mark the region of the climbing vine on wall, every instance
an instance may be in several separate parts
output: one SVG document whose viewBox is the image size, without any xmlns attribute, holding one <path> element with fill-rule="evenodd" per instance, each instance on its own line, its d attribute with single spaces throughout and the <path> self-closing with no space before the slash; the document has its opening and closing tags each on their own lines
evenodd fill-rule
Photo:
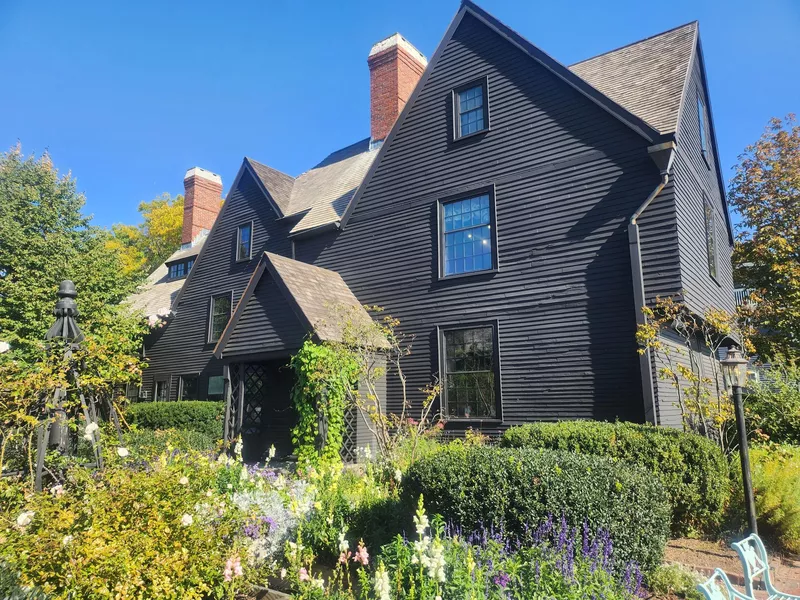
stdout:
<svg viewBox="0 0 800 600">
<path fill-rule="evenodd" d="M 292 357 L 291 364 L 296 377 L 292 397 L 299 421 L 292 431 L 292 440 L 301 467 L 339 460 L 345 432 L 345 413 L 348 394 L 356 385 L 358 378 L 358 364 L 346 349 L 327 345 L 319 345 L 307 340 L 299 351 Z"/>
</svg>

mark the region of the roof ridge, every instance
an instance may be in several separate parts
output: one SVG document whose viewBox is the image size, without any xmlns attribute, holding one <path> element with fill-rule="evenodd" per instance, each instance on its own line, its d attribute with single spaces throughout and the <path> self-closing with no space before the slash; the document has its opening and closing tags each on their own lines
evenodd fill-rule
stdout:
<svg viewBox="0 0 800 600">
<path fill-rule="evenodd" d="M 568 68 L 570 68 L 595 59 L 648 41 L 662 36 L 680 29 L 693 25 L 697 25 L 699 22 L 696 18 L 695 20 L 688 22 L 641 39 L 623 45 L 568 65 Z"/>
<path fill-rule="evenodd" d="M 271 170 L 275 172 L 285 176 L 293 180 L 297 178 L 286 173 L 271 166 L 256 160 L 246 155 L 244 159 L 251 163 L 254 163 L 258 165 Z"/>
</svg>

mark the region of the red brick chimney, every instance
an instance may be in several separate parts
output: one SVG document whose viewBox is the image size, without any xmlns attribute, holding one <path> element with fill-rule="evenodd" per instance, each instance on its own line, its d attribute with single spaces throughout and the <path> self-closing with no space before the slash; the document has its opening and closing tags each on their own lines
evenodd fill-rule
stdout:
<svg viewBox="0 0 800 600">
<path fill-rule="evenodd" d="M 203 230 L 210 231 L 221 208 L 222 202 L 222 181 L 220 176 L 204 169 L 195 167 L 186 172 L 184 179 L 184 209 L 181 245 L 191 244 L 192 240 Z"/>
<path fill-rule="evenodd" d="M 425 56 L 403 37 L 398 32 L 375 44 L 369 53 L 368 64 L 370 71 L 371 117 L 371 141 L 374 143 L 385 139 L 421 77 L 427 64 Z"/>
</svg>

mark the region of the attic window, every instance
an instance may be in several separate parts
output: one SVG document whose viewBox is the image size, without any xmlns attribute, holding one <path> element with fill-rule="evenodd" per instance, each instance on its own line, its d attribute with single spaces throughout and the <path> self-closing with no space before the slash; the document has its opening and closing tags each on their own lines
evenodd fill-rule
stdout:
<svg viewBox="0 0 800 600">
<path fill-rule="evenodd" d="M 239 226 L 237 234 L 237 242 L 236 261 L 246 261 L 251 259 L 252 241 L 252 234 L 253 224 L 251 222 Z"/>
<path fill-rule="evenodd" d="M 486 77 L 455 89 L 453 93 L 454 123 L 454 136 L 456 140 L 483 132 L 489 129 L 488 94 L 488 81 Z"/>
<path fill-rule="evenodd" d="M 702 155 L 708 164 L 708 151 L 707 128 L 707 123 L 705 106 L 699 94 L 697 97 L 697 106 L 699 134 L 701 150 Z"/>
<path fill-rule="evenodd" d="M 169 279 L 178 279 L 187 276 L 193 265 L 195 260 L 194 257 L 184 261 L 174 263 L 169 265 L 169 271 L 168 275 Z"/>
</svg>

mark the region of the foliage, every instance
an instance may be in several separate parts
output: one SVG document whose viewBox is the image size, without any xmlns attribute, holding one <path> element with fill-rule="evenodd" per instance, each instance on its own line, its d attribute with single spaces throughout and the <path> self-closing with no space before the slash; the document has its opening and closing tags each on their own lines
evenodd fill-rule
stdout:
<svg viewBox="0 0 800 600">
<path fill-rule="evenodd" d="M 142 202 L 137 209 L 143 218 L 143 222 L 136 226 L 132 225 L 116 224 L 112 226 L 112 235 L 107 243 L 107 248 L 119 254 L 124 273 L 136 276 L 147 276 L 166 260 L 181 244 L 184 198 L 180 194 L 173 199 L 167 192 L 149 202 Z"/>
<path fill-rule="evenodd" d="M 506 449 L 483 446 L 450 445 L 437 454 L 417 461 L 410 468 L 403 481 L 403 496 L 407 505 L 423 494 L 429 510 L 469 530 L 485 523 L 519 536 L 550 515 L 563 515 L 571 527 L 581 527 L 585 521 L 592 532 L 602 528 L 611 533 L 615 546 L 615 560 L 617 567 L 635 560 L 647 573 L 660 563 L 668 535 L 670 511 L 664 488 L 655 476 L 637 467 L 605 458 L 550 450 L 528 449 Z"/>
<path fill-rule="evenodd" d="M 292 357 L 291 365 L 295 374 L 295 383 L 291 394 L 298 421 L 291 433 L 294 446 L 300 466 L 317 465 L 324 462 L 339 462 L 345 432 L 345 414 L 348 396 L 357 384 L 358 366 L 349 352 L 345 348 L 329 345 L 318 345 L 308 339 L 299 351 Z"/>
<path fill-rule="evenodd" d="M 759 380 L 749 383 L 745 400 L 745 406 L 749 425 L 757 431 L 757 438 L 764 439 L 777 443 L 787 443 L 800 445 L 800 368 L 795 364 L 784 364 L 779 362 L 772 365 L 768 371 L 764 372 Z"/>
<path fill-rule="evenodd" d="M 314 510 L 310 513 L 302 528 L 302 542 L 326 563 L 333 564 L 339 555 L 339 535 L 344 532 L 355 540 L 363 540 L 369 547 L 379 547 L 391 541 L 394 536 L 403 531 L 407 518 L 405 514 L 399 507 L 399 477 L 385 478 L 371 461 L 364 466 L 342 468 L 341 464 L 329 464 L 317 469 L 307 469 L 306 476 L 313 486 L 315 498 Z"/>
<path fill-rule="evenodd" d="M 700 581 L 698 576 L 679 565 L 660 565 L 648 578 L 648 589 L 656 595 L 672 597 L 685 598 L 692 600 L 703 600 L 704 596 L 695 588 Z"/>
<path fill-rule="evenodd" d="M 711 368 L 711 372 L 707 373 L 698 352 L 698 343 L 709 357 L 716 357 L 720 348 L 728 344 L 731 338 L 742 340 L 746 352 L 753 351 L 749 341 L 752 336 L 752 330 L 740 313 L 732 314 L 716 308 L 706 309 L 703 315 L 698 316 L 681 303 L 670 297 L 662 298 L 658 297 L 654 308 L 643 307 L 648 322 L 638 325 L 637 334 L 641 354 L 652 350 L 656 357 L 659 377 L 670 382 L 676 392 L 678 406 L 681 412 L 684 430 L 698 433 L 716 441 L 724 451 L 730 451 L 734 443 L 733 408 L 729 393 L 725 386 L 719 361 L 712 359 L 705 361 Z M 674 344 L 664 340 L 663 333 L 673 338 L 676 334 L 680 343 Z"/>
<path fill-rule="evenodd" d="M 796 554 L 800 552 L 800 473 L 800 447 L 786 445 L 770 444 L 762 447 L 754 447 L 750 449 L 750 462 L 759 532 L 762 536 L 776 544 L 782 549 Z M 737 489 L 733 497 L 735 501 L 731 508 L 731 521 L 738 525 L 746 522 L 741 479 L 741 468 L 737 461 L 733 479 L 736 483 Z"/>
<path fill-rule="evenodd" d="M 800 341 L 800 242 L 800 130 L 794 115 L 790 114 L 783 120 L 774 117 L 759 140 L 745 149 L 730 185 L 728 200 L 740 216 L 738 240 L 734 254 L 735 278 L 742 286 L 755 291 L 753 320 L 759 332 L 754 339 L 759 355 L 764 359 L 773 359 L 778 354 L 789 356 L 796 352 Z"/>
<path fill-rule="evenodd" d="M 729 499 L 728 466 L 725 456 L 714 443 L 700 436 L 666 428 L 628 423 L 609 423 L 589 421 L 566 421 L 555 423 L 533 423 L 510 428 L 504 434 L 500 443 L 506 447 L 555 449 L 607 457 L 632 463 L 647 469 L 660 479 L 670 503 L 672 514 L 672 532 L 677 535 L 685 535 L 694 531 L 712 532 L 720 524 Z"/>
<path fill-rule="evenodd" d="M 302 599 L 333 598 L 339 599 L 416 600 L 439 598 L 446 600 L 535 600 L 547 598 L 583 599 L 589 597 L 600 597 L 612 600 L 630 599 L 640 596 L 641 574 L 635 565 L 626 565 L 619 575 L 611 570 L 612 543 L 604 531 L 591 532 L 587 526 L 576 528 L 549 519 L 522 540 L 485 528 L 470 532 L 449 528 L 437 516 L 430 522 L 420 500 L 414 519 L 416 534 L 414 541 L 398 536 L 384 548 L 376 562 L 362 542 L 351 545 L 347 536 L 341 539 L 339 562 L 327 586 L 315 574 L 311 562 L 293 564 L 300 593 L 293 597 Z M 377 562 L 377 567 L 370 573 L 367 568 Z"/>
<path fill-rule="evenodd" d="M 407 379 L 403 370 L 404 359 L 411 354 L 413 338 L 400 331 L 400 320 L 384 313 L 380 306 L 365 306 L 371 317 L 365 317 L 361 308 L 333 307 L 338 311 L 337 319 L 341 324 L 342 340 L 333 344 L 345 348 L 358 365 L 359 387 L 350 391 L 350 401 L 358 408 L 376 440 L 380 459 L 388 463 L 395 463 L 400 445 L 404 445 L 413 460 L 419 443 L 431 435 L 436 435 L 445 423 L 434 410 L 441 388 L 437 380 L 417 391 L 419 395 L 411 396 L 407 388 Z M 399 407 L 390 408 L 384 389 L 388 389 L 390 377 L 395 378 L 401 394 Z M 416 418 L 411 414 L 415 407 L 420 408 Z"/>
<path fill-rule="evenodd" d="M 161 429 L 176 429 L 200 432 L 218 439 L 222 438 L 224 411 L 225 407 L 224 402 L 187 400 L 170 402 L 140 402 L 131 404 L 125 411 L 125 416 L 129 423 L 143 428 L 156 430 Z"/>
<path fill-rule="evenodd" d="M 124 445 L 134 457 L 158 456 L 163 453 L 175 450 L 205 452 L 210 453 L 215 450 L 219 441 L 219 436 L 190 429 L 150 429 L 135 427 L 134 429 L 123 434 Z"/>
</svg>

